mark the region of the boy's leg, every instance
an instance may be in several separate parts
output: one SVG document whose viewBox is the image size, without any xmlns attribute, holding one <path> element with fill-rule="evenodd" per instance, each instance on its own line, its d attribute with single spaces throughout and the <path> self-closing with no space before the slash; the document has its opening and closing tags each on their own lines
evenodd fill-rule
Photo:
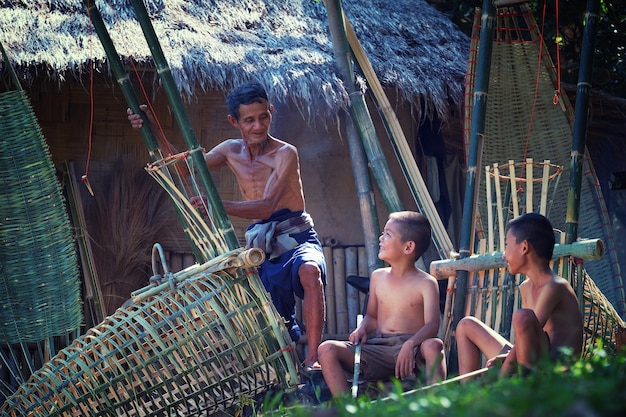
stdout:
<svg viewBox="0 0 626 417">
<path fill-rule="evenodd" d="M 318 348 L 318 359 L 321 366 L 323 376 L 329 389 L 334 397 L 343 396 L 348 390 L 346 372 L 353 372 L 354 366 L 354 346 L 348 342 L 328 340 L 321 343 Z"/>
<path fill-rule="evenodd" d="M 442 380 L 445 380 L 447 371 L 443 341 L 437 338 L 431 338 L 423 342 L 419 347 L 421 355 L 424 359 L 425 365 L 426 380 L 429 385 Z"/>
<path fill-rule="evenodd" d="M 487 359 L 491 359 L 501 353 L 502 349 L 510 344 L 506 339 L 473 316 L 467 316 L 460 320 L 457 326 L 455 335 L 457 343 L 459 374 L 462 375 L 473 371 L 479 369 L 481 361 L 480 354 L 484 354 Z"/>
<path fill-rule="evenodd" d="M 513 314 L 512 325 L 515 335 L 515 345 L 511 357 L 506 360 L 500 372 L 501 375 L 507 375 L 513 373 L 516 369 L 516 363 L 525 367 L 532 369 L 541 356 L 548 353 L 550 347 L 547 337 L 533 310 L 529 309 L 519 309 Z"/>
</svg>

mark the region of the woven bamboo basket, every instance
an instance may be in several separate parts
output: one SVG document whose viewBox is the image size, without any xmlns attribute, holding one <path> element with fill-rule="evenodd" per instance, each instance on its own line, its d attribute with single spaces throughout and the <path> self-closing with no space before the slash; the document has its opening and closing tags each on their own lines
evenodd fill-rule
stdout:
<svg viewBox="0 0 626 417">
<path fill-rule="evenodd" d="M 263 251 L 237 249 L 201 265 L 195 265 L 175 274 L 165 274 L 163 280 L 136 292 L 128 303 L 61 351 L 41 368 L 8 399 L 0 411 L 3 416 L 178 416 L 209 415 L 237 404 L 247 397 L 253 398 L 273 387 L 289 390 L 298 383 L 296 349 L 253 268 L 264 259 Z"/>
<path fill-rule="evenodd" d="M 32 343 L 56 336 L 66 335 L 79 328 L 82 320 L 82 311 L 78 265 L 70 224 L 60 187 L 48 148 L 29 100 L 23 90 L 14 90 L 0 93 L 0 286 L 0 344 L 16 344 L 22 342 Z"/>
</svg>

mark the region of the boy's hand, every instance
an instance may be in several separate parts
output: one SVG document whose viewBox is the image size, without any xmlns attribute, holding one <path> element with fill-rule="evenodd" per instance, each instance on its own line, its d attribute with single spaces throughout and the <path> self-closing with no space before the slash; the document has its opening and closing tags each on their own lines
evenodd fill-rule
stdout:
<svg viewBox="0 0 626 417">
<path fill-rule="evenodd" d="M 412 340 L 407 340 L 402 346 L 397 359 L 395 370 L 395 376 L 400 379 L 404 379 L 410 376 L 414 375 L 415 363 L 415 345 Z"/>
<path fill-rule="evenodd" d="M 492 358 L 487 361 L 485 367 L 489 368 L 495 365 L 499 365 L 504 362 L 509 353 L 509 352 L 501 354 L 500 354 Z"/>
<path fill-rule="evenodd" d="M 364 329 L 364 326 L 360 326 L 352 332 L 349 336 L 349 341 L 354 344 L 356 345 L 360 343 L 365 343 L 367 340 L 367 335 Z"/>
</svg>

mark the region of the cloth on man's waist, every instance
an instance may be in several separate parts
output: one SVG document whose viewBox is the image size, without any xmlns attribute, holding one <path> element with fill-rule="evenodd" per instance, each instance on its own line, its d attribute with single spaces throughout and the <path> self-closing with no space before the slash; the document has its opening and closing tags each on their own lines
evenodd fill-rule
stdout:
<svg viewBox="0 0 626 417">
<path fill-rule="evenodd" d="M 317 264 L 321 271 L 322 283 L 326 284 L 326 266 L 322 246 L 312 225 L 306 230 L 288 234 L 298 244 L 294 247 L 275 257 L 267 257 L 263 264 L 257 268 L 259 276 L 270 296 L 278 312 L 285 320 L 294 340 L 298 339 L 294 318 L 295 308 L 295 297 L 304 298 L 304 291 L 299 279 L 298 270 L 302 264 L 310 262 Z M 252 224 L 247 230 L 253 229 L 258 223 L 276 222 L 280 223 L 291 218 L 302 218 L 304 213 L 309 218 L 308 214 L 302 211 L 294 212 L 283 209 L 276 212 L 268 219 Z M 295 330 L 290 327 L 295 325 Z"/>
<path fill-rule="evenodd" d="M 250 226 L 245 233 L 246 243 L 246 248 L 260 248 L 265 252 L 268 259 L 274 259 L 294 248 L 300 244 L 292 235 L 307 231 L 314 227 L 313 221 L 310 215 L 304 211 L 292 212 L 286 209 L 275 212 L 270 218 L 255 223 Z"/>
</svg>

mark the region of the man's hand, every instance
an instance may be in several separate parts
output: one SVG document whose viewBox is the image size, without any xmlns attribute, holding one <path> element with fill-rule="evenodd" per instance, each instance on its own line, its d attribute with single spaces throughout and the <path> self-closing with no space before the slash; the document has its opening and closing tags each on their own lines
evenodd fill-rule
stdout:
<svg viewBox="0 0 626 417">
<path fill-rule="evenodd" d="M 204 195 L 197 196 L 193 196 L 189 198 L 190 203 L 194 208 L 199 209 L 204 215 L 208 215 L 207 214 L 208 201 L 206 195 L 202 194 Z"/>
<path fill-rule="evenodd" d="M 395 374 L 396 378 L 404 379 L 414 374 L 415 364 L 415 345 L 413 341 L 409 340 L 404 342 L 398 355 L 395 370 Z"/>
<path fill-rule="evenodd" d="M 143 119 L 140 114 L 135 114 L 129 107 L 127 110 L 128 119 L 131 125 L 135 129 L 139 129 L 143 127 Z M 154 124 L 155 120 L 153 115 L 146 104 L 139 105 L 141 111 L 143 111 L 150 122 L 150 123 Z"/>
<path fill-rule="evenodd" d="M 361 325 L 352 332 L 349 336 L 349 341 L 356 345 L 357 344 L 361 343 L 365 343 L 367 340 L 367 334 L 363 325 Z"/>
</svg>

